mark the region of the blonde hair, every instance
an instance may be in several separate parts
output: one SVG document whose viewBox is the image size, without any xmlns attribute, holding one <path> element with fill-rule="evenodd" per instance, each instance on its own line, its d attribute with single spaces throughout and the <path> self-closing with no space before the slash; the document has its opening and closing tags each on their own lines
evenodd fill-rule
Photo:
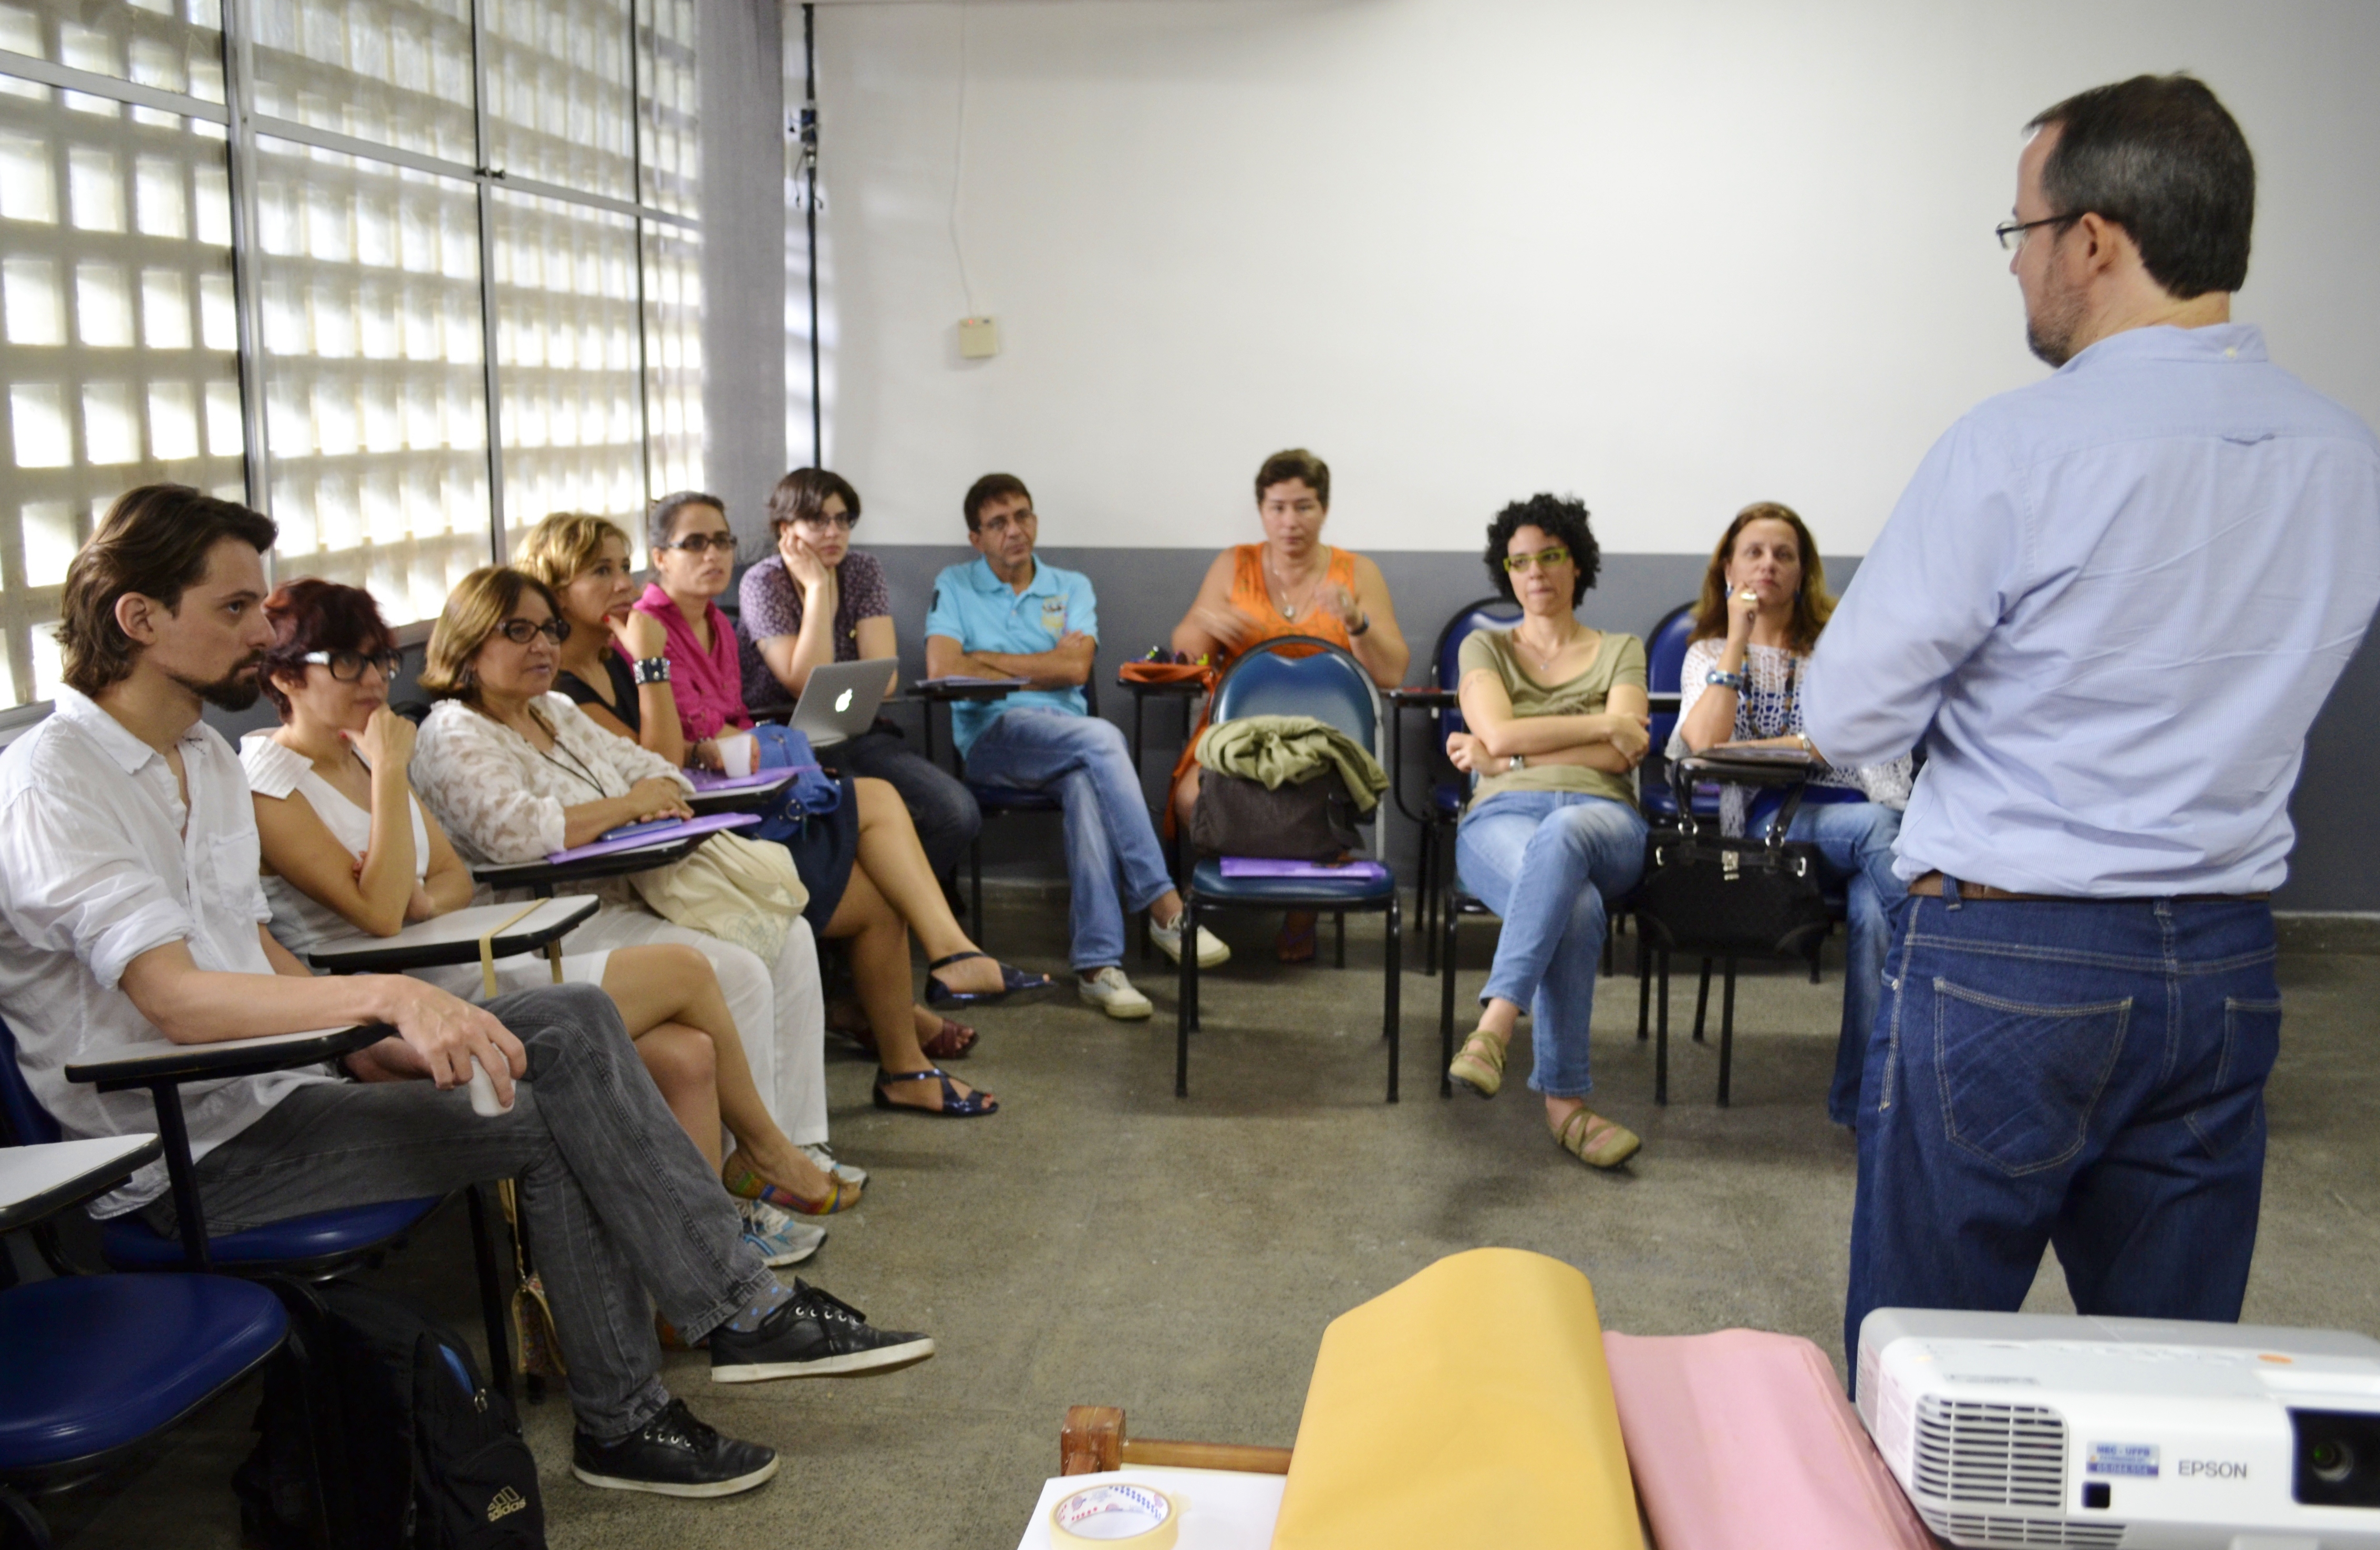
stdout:
<svg viewBox="0 0 2380 1550">
<path fill-rule="evenodd" d="M 599 561 L 604 541 L 614 539 L 633 556 L 634 542 L 620 526 L 607 517 L 582 513 L 554 513 L 545 517 L 525 535 L 513 557 L 512 564 L 554 589 L 565 587 Z"/>
<path fill-rule="evenodd" d="M 1835 608 L 1835 599 L 1827 587 L 1823 564 L 1812 535 L 1802 518 L 1789 507 L 1775 502 L 1757 502 L 1739 511 L 1715 548 L 1703 582 L 1691 640 L 1725 636 L 1728 631 L 1726 567 L 1738 536 L 1752 521 L 1771 520 L 1786 523 L 1793 531 L 1800 550 L 1801 577 L 1787 634 L 1791 650 L 1804 656 L 1814 649 L 1818 636 Z"/>
<path fill-rule="evenodd" d="M 433 698 L 475 701 L 480 692 L 470 664 L 483 645 L 516 611 L 524 593 L 532 591 L 544 599 L 553 619 L 562 617 L 557 599 L 544 582 L 524 571 L 507 566 L 487 566 L 470 572 L 454 588 L 432 629 L 418 684 Z"/>
</svg>

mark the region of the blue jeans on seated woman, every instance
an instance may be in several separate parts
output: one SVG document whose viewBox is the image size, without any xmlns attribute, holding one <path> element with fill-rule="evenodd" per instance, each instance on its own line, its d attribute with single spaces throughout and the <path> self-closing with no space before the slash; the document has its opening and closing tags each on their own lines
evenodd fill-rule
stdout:
<svg viewBox="0 0 2380 1550">
<path fill-rule="evenodd" d="M 2266 1134 L 2263 1091 L 2277 1050 L 2281 1013 L 2273 913 L 2262 900 L 2010 902 L 1906 897 L 1896 909 L 1877 1030 L 1867 1045 L 1843 1349 L 1855 1353 L 1861 1320 L 1876 1306 L 2017 1311 L 2034 1281 L 2046 1245 L 2054 1245 L 2077 1312 L 2086 1314 L 2227 1322 L 2239 1318 L 2256 1234 Z"/>
<path fill-rule="evenodd" d="M 1898 810 L 1871 802 L 1806 803 L 1798 811 L 1786 838 L 1814 845 L 1820 857 L 1822 878 L 1846 889 L 1849 933 L 1843 1006 L 1836 1063 L 1828 1100 L 1828 1116 L 1836 1124 L 1853 1126 L 1859 1110 L 1863 1066 L 1882 984 L 1892 906 L 1907 893 L 1906 885 L 1893 873 L 1893 849 L 1902 817 Z M 1751 827 L 1757 837 L 1767 835 L 1773 814 L 1764 818 L 1756 808 Z"/>
<path fill-rule="evenodd" d="M 1610 799 L 1572 792 L 1501 793 L 1475 805 L 1458 824 L 1456 846 L 1459 875 L 1465 889 L 1499 914 L 1504 923 L 1482 1002 L 1496 997 L 1530 1010 L 1534 1063 L 1526 1085 L 1551 1097 L 1583 1097 L 1590 1092 L 1589 1030 L 1595 985 L 1607 929 L 1608 904 L 1634 888 L 1643 869 L 1646 823 L 1631 805 Z"/>
</svg>

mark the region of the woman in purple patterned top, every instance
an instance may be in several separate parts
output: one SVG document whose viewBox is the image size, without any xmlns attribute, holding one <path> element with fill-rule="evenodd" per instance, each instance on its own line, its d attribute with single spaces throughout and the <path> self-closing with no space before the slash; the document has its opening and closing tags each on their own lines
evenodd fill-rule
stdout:
<svg viewBox="0 0 2380 1550">
<path fill-rule="evenodd" d="M 777 552 L 746 571 L 740 585 L 739 638 L 747 705 L 761 712 L 796 701 L 811 670 L 825 663 L 882 659 L 897 682 L 897 642 L 883 571 L 876 558 L 851 549 L 851 533 L 861 514 L 860 497 L 846 480 L 828 470 L 803 467 L 783 477 L 767 503 Z M 823 754 L 845 772 L 884 780 L 896 789 L 912 815 L 921 846 L 946 890 L 981 821 L 977 801 L 961 782 L 912 750 L 892 724 L 880 719 L 876 728 Z"/>
</svg>

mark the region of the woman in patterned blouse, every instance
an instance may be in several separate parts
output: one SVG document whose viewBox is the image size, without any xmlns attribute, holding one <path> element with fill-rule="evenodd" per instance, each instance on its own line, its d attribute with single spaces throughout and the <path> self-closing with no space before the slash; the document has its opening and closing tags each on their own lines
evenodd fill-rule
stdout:
<svg viewBox="0 0 2380 1550">
<path fill-rule="evenodd" d="M 1671 746 L 1673 756 L 1726 743 L 1806 747 L 1800 699 L 1802 674 L 1834 605 L 1815 545 L 1801 517 L 1784 505 L 1764 501 L 1738 513 L 1714 551 L 1700 594 L 1694 631 L 1682 666 L 1681 712 Z M 1888 765 L 1855 769 L 1822 769 L 1813 775 L 1788 837 L 1815 845 L 1828 880 L 1847 885 L 1850 935 L 1843 1016 L 1828 1110 L 1836 1123 L 1854 1124 L 1866 1048 L 1883 975 L 1890 905 L 1907 891 L 1892 871 L 1892 849 L 1911 791 L 1911 759 L 1905 756 Z M 1775 811 L 1762 811 L 1739 787 L 1723 794 L 1722 827 L 1730 832 L 1766 831 Z"/>
</svg>

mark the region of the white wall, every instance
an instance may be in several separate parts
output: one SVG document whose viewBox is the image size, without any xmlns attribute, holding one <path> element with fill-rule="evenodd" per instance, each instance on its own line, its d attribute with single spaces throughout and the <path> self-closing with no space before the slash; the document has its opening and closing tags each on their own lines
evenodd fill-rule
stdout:
<svg viewBox="0 0 2380 1550">
<path fill-rule="evenodd" d="M 1828 553 L 1864 552 L 1924 448 L 1972 402 L 2041 374 L 2022 345 L 2019 297 L 1989 230 L 2010 205 L 2021 125 L 2069 91 L 2143 70 L 2195 69 L 2240 117 L 2263 175 L 2255 257 L 2238 315 L 2265 325 L 2277 359 L 2380 421 L 2380 309 L 2370 283 L 2379 245 L 2380 5 L 1970 0 L 1619 4 L 1595 0 L 1063 0 L 967 6 L 963 241 L 975 309 L 999 317 L 1004 354 L 962 363 L 954 326 L 968 306 L 950 234 L 963 11 L 953 4 L 820 6 L 821 116 L 837 349 L 829 457 L 865 494 L 871 544 L 957 540 L 959 494 L 977 473 L 1006 467 L 1034 485 L 1047 544 L 1210 547 L 1255 533 L 1247 479 L 1265 453 L 1302 442 L 1332 463 L 1336 540 L 1368 549 L 1470 549 L 1497 504 L 1544 487 L 1584 496 L 1610 551 L 1696 551 L 1749 499 L 1785 499 L 1810 518 Z"/>
</svg>

